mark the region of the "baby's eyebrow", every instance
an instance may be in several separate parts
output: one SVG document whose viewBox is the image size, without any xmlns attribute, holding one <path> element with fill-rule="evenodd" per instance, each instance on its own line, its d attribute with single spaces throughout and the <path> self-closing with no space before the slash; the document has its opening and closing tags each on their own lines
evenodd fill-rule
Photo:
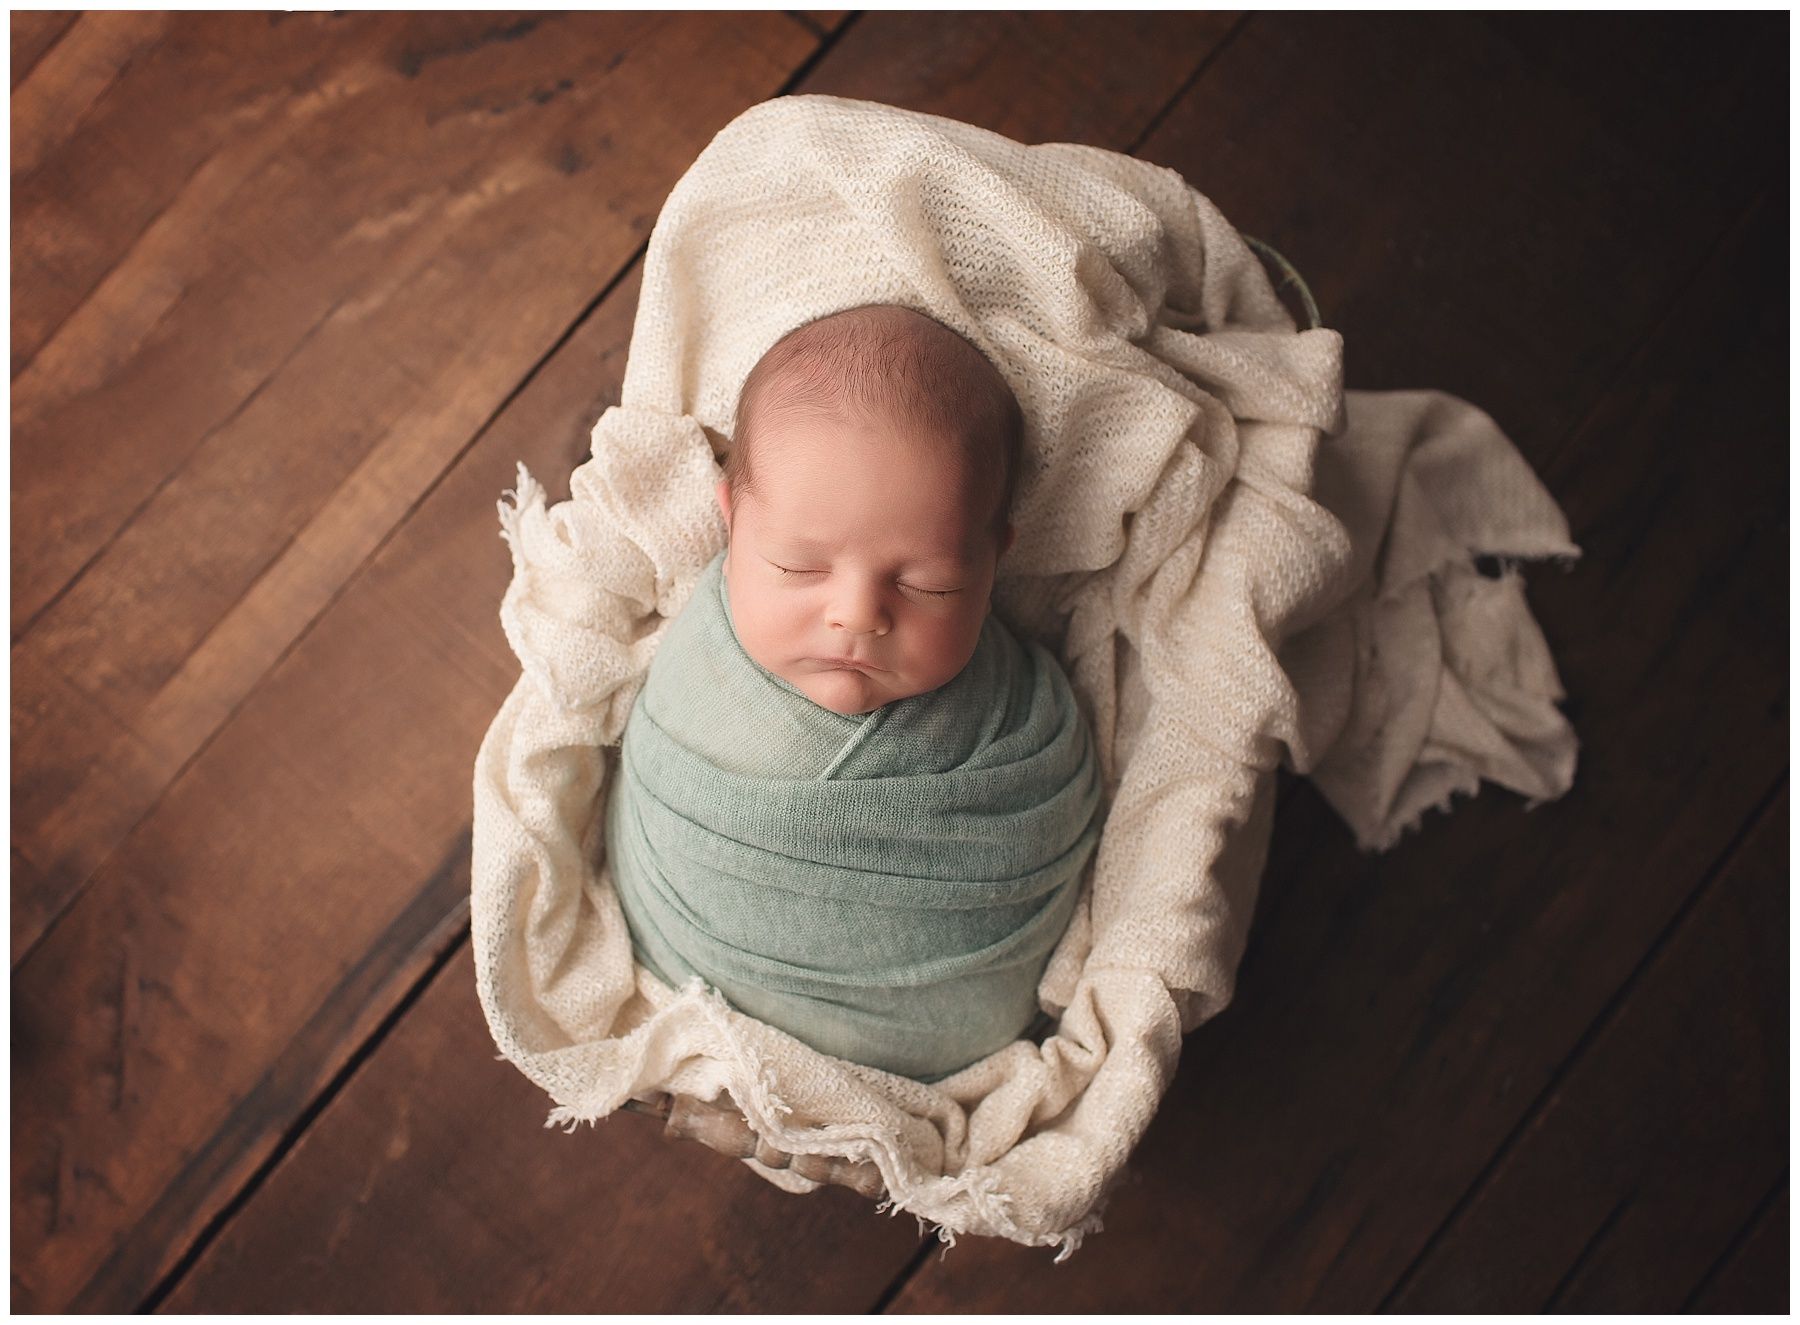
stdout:
<svg viewBox="0 0 1800 1325">
<path fill-rule="evenodd" d="M 914 564 L 944 567 L 967 571 L 973 563 L 958 553 L 931 553 L 914 560 Z M 802 536 L 794 536 L 781 539 L 782 543 L 796 551 L 811 553 L 829 553 L 834 550 L 830 545 L 818 540 Z"/>
</svg>

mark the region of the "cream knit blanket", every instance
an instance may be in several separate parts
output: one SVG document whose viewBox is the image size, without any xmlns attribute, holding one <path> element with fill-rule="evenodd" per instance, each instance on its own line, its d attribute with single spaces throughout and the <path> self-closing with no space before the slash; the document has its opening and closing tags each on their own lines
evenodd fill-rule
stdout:
<svg viewBox="0 0 1800 1325">
<path fill-rule="evenodd" d="M 958 1231 L 1075 1249 L 1173 1076 L 1182 1036 L 1228 1003 L 1266 854 L 1278 764 L 1310 774 L 1365 848 L 1390 845 L 1422 812 L 1486 777 L 1541 801 L 1569 787 L 1577 743 L 1553 702 L 1562 692 L 1512 559 L 1578 556 L 1559 509 L 1489 418 L 1438 392 L 1344 393 L 1338 333 L 1296 329 L 1240 234 L 1175 172 L 1109 151 L 1068 144 L 1025 146 L 973 126 L 871 103 L 802 95 L 756 105 L 717 135 L 671 193 L 650 240 L 621 402 L 601 415 L 567 501 L 551 506 L 525 471 L 502 519 L 516 569 L 500 615 L 524 674 L 489 729 L 476 761 L 472 925 L 479 994 L 499 1050 L 557 1101 L 551 1122 L 593 1121 L 654 1090 L 733 1101 L 764 1140 L 790 1154 L 833 1154 L 878 1165 L 893 1206 Z M 1038 989 L 1060 1026 L 1041 1046 L 1022 1040 L 931 1086 L 826 1057 L 695 986 L 674 992 L 636 965 L 601 849 L 601 811 L 626 717 L 661 637 L 726 538 L 712 493 L 739 383 L 783 331 L 822 313 L 875 300 L 918 307 L 972 340 L 1001 368 L 1025 409 L 1028 455 L 1013 513 L 1019 537 L 1001 564 L 995 609 L 1062 659 L 1099 745 L 1107 821 L 1072 920 Z M 745 1160 L 766 1178 L 797 1191 L 813 1184 Z M 1475 573 L 1479 553 L 1507 563 L 1498 579 Z"/>
</svg>

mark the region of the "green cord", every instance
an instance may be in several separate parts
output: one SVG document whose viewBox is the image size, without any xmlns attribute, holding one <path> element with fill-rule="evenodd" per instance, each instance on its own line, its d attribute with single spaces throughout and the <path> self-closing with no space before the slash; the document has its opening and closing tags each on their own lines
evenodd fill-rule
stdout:
<svg viewBox="0 0 1800 1325">
<path fill-rule="evenodd" d="M 1274 264 L 1283 275 L 1277 291 L 1290 285 L 1296 287 L 1309 321 L 1309 329 L 1317 329 L 1323 324 L 1318 308 L 1308 287 L 1291 264 L 1271 246 L 1244 233 L 1243 238 L 1248 246 L 1260 256 Z"/>
</svg>

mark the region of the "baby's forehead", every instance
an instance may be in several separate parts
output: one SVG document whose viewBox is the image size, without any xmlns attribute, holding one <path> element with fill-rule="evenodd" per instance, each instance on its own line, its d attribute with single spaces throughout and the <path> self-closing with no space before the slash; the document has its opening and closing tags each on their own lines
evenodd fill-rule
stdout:
<svg viewBox="0 0 1800 1325">
<path fill-rule="evenodd" d="M 761 539 L 811 554 L 846 552 L 860 558 L 960 565 L 974 561 L 984 525 L 979 511 L 952 477 L 916 471 L 910 478 L 885 472 L 869 485 L 845 481 L 843 475 L 811 468 L 800 455 L 789 455 L 787 461 L 764 466 L 747 504 Z"/>
<path fill-rule="evenodd" d="M 890 411 L 878 416 L 807 410 L 769 420 L 758 443 L 758 483 L 780 492 L 813 491 L 830 486 L 834 476 L 841 481 L 849 468 L 865 474 L 872 468 L 886 481 L 908 491 L 941 496 L 943 505 L 975 518 L 972 508 L 980 504 L 983 479 L 960 439 L 935 435 L 924 423 Z"/>
</svg>

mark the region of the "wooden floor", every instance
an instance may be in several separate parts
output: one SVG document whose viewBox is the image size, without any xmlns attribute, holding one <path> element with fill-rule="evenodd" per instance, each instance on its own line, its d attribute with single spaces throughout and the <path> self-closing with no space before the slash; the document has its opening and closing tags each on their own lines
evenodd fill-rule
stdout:
<svg viewBox="0 0 1800 1325">
<path fill-rule="evenodd" d="M 1784 16 L 730 13 L 12 15 L 13 1308 L 397 1311 L 1784 1310 L 1788 1302 L 1787 29 Z M 551 1102 L 495 1054 L 474 995 L 467 916 L 471 768 L 479 737 L 518 674 L 496 619 L 509 568 L 494 509 L 521 458 L 558 494 L 621 379 L 646 238 L 668 190 L 712 135 L 748 105 L 792 91 L 863 97 L 966 119 L 1025 141 L 1078 140 L 1171 166 L 1305 274 L 1361 388 L 1442 387 L 1492 412 L 1564 505 L 1585 558 L 1528 575 L 1584 747 L 1574 790 L 1537 810 L 1491 787 L 1382 856 L 1363 856 L 1308 783 L 1288 786 L 1236 1003 L 1189 1038 L 1177 1079 L 1096 1236 L 1072 1259 L 974 1238 L 947 1252 L 841 1188 L 797 1198 L 632 1114 L 569 1135 L 541 1126 Z"/>
</svg>

